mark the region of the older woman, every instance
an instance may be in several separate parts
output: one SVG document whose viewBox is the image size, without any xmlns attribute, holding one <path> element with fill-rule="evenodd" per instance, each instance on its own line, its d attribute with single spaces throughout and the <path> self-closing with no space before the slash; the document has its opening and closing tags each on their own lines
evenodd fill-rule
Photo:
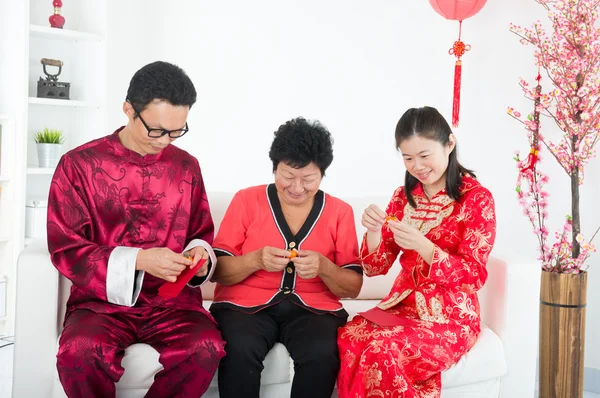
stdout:
<svg viewBox="0 0 600 398">
<path fill-rule="evenodd" d="M 211 310 L 226 342 L 226 357 L 221 361 L 218 378 L 220 398 L 258 397 L 264 358 L 276 342 L 283 342 L 294 361 L 295 372 L 291 397 L 331 397 L 339 367 L 339 360 L 336 340 L 338 328 L 345 324 L 348 315 L 340 303 L 340 297 L 356 297 L 362 285 L 362 273 L 358 258 L 358 246 L 352 208 L 346 203 L 321 191 L 319 187 L 326 170 L 333 160 L 332 139 L 327 129 L 319 123 L 298 118 L 286 122 L 276 131 L 269 155 L 273 163 L 274 183 L 243 189 L 235 195 L 225 215 L 213 245 L 219 260 L 213 279 L 218 282 Z"/>
</svg>

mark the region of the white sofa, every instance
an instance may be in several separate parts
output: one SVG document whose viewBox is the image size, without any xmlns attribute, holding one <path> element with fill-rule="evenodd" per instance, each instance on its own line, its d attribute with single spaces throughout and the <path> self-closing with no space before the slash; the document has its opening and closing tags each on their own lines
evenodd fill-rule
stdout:
<svg viewBox="0 0 600 398">
<path fill-rule="evenodd" d="M 488 263 L 489 279 L 479 296 L 481 301 L 483 330 L 473 349 L 457 364 L 442 374 L 442 398 L 498 398 L 533 398 L 537 347 L 537 311 L 539 276 L 538 267 L 519 264 L 510 264 L 492 257 Z M 58 274 L 50 261 L 45 240 L 39 240 L 25 248 L 18 259 L 17 302 L 13 388 L 13 398 L 65 397 L 57 375 L 56 364 L 57 340 L 61 329 L 70 282 Z M 117 385 L 117 397 L 143 397 L 161 366 L 158 361 L 158 353 L 146 344 L 136 344 L 127 349 L 123 362 L 125 373 Z M 265 360 L 265 368 L 262 375 L 261 397 L 280 398 L 289 396 L 293 371 L 287 351 L 281 344 L 276 344 Z M 373 307 L 388 292 L 400 266 L 396 263 L 391 271 L 385 276 L 366 278 L 359 298 L 343 302 L 351 317 L 358 312 Z M 354 208 L 357 233 L 360 237 L 364 231 L 359 222 L 364 207 L 373 202 L 385 207 L 388 198 L 376 197 L 344 198 Z M 233 193 L 208 193 L 211 210 L 217 228 Z M 214 286 L 203 285 L 204 305 L 209 308 Z M 218 397 L 215 377 L 205 397 Z"/>
</svg>

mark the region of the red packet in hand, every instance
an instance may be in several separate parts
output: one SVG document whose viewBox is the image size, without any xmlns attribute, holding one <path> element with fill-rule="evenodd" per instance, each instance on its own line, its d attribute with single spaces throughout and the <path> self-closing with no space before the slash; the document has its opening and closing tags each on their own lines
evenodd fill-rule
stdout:
<svg viewBox="0 0 600 398">
<path fill-rule="evenodd" d="M 187 268 L 180 274 L 175 282 L 165 282 L 158 290 L 159 296 L 165 299 L 172 298 L 176 297 L 186 285 L 192 278 L 200 267 L 201 267 L 206 263 L 207 259 L 201 259 L 195 267 L 191 268 Z"/>
</svg>

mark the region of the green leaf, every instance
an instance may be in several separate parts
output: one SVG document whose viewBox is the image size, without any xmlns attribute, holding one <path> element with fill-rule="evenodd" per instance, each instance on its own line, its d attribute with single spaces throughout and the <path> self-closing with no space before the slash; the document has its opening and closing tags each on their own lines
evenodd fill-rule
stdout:
<svg viewBox="0 0 600 398">
<path fill-rule="evenodd" d="M 50 129 L 46 127 L 44 129 L 35 133 L 34 138 L 35 143 L 43 143 L 62 144 L 64 140 L 64 136 L 62 130 L 54 129 Z"/>
</svg>

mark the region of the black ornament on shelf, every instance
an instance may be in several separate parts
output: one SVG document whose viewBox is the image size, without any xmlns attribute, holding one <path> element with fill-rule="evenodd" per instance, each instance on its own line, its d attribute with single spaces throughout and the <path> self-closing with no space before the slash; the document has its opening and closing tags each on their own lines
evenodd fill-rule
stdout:
<svg viewBox="0 0 600 398">
<path fill-rule="evenodd" d="M 39 77 L 37 88 L 37 97 L 41 98 L 62 99 L 70 100 L 70 83 L 57 81 L 62 70 L 63 62 L 58 60 L 43 58 L 41 60 L 46 78 Z M 49 74 L 46 68 L 48 66 L 54 66 L 59 68 L 57 74 Z"/>
</svg>

